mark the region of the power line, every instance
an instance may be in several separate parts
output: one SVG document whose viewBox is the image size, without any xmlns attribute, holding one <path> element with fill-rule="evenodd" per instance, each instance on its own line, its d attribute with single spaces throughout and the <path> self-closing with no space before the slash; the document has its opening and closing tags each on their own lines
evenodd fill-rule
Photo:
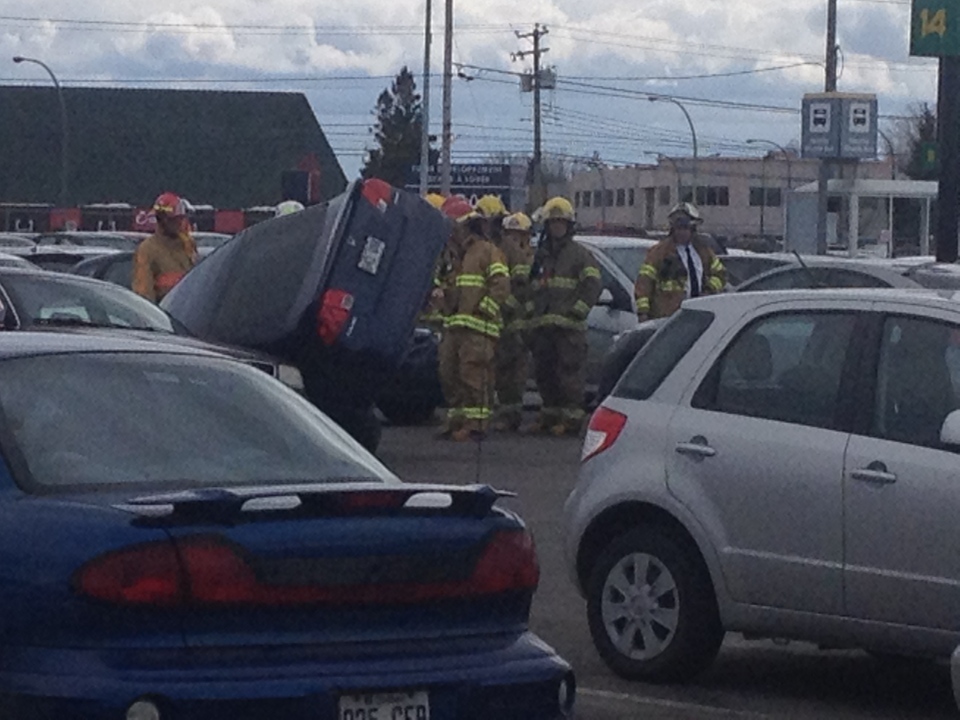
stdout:
<svg viewBox="0 0 960 720">
<path fill-rule="evenodd" d="M 157 29 L 195 33 L 199 31 L 232 32 L 245 35 L 272 35 L 308 32 L 327 35 L 422 35 L 425 29 L 424 24 L 400 25 L 382 25 L 370 24 L 348 25 L 314 25 L 311 20 L 299 25 L 283 25 L 187 22 L 183 23 L 142 21 L 122 21 L 14 16 L 0 16 L 1 21 L 42 28 L 54 25 L 63 30 L 77 30 L 101 32 L 140 32 Z M 505 24 L 467 24 L 456 27 L 458 31 L 470 33 L 499 33 L 509 31 L 510 26 Z"/>
</svg>

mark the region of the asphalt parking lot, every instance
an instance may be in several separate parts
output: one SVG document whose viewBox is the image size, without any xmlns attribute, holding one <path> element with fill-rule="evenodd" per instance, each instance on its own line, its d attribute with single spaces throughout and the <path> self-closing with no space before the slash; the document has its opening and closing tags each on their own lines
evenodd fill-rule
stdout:
<svg viewBox="0 0 960 720">
<path fill-rule="evenodd" d="M 484 482 L 519 494 L 507 504 L 520 512 L 536 534 L 543 575 L 533 610 L 532 628 L 575 666 L 581 691 L 577 716 L 582 720 L 729 718 L 863 719 L 870 718 L 925 719 L 954 718 L 960 715 L 953 704 L 947 665 L 927 662 L 879 660 L 859 651 L 822 651 L 806 644 L 777 645 L 768 641 L 748 642 L 737 636 L 729 636 L 714 667 L 692 685 L 663 687 L 626 682 L 610 674 L 594 651 L 585 620 L 584 603 L 567 578 L 562 559 L 560 518 L 563 502 L 576 481 L 580 441 L 500 436 L 478 445 L 434 441 L 434 428 L 386 428 L 379 456 L 404 480 L 461 483 Z"/>
</svg>

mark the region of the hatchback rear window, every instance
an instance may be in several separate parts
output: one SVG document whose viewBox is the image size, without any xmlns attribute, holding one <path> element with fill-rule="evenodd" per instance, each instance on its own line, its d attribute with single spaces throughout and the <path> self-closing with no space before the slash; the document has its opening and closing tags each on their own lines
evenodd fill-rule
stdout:
<svg viewBox="0 0 960 720">
<path fill-rule="evenodd" d="M 669 321 L 642 349 L 624 374 L 613 394 L 616 397 L 635 400 L 646 400 L 655 392 L 680 359 L 684 357 L 713 321 L 714 315 L 706 311 L 692 310 L 682 310 Z"/>
</svg>

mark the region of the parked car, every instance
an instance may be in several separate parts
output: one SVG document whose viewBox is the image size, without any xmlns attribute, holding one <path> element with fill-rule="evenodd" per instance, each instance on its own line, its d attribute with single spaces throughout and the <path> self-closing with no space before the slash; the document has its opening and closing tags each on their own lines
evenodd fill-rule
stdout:
<svg viewBox="0 0 960 720">
<path fill-rule="evenodd" d="M 131 292 L 107 283 L 66 274 L 0 267 L 0 326 L 4 331 L 25 330 L 43 330 L 77 334 L 111 334 L 137 338 L 169 346 L 211 350 L 226 355 L 269 373 L 295 390 L 303 392 L 303 381 L 297 369 L 268 355 L 236 347 L 202 341 L 190 336 L 189 332 L 152 303 Z"/>
<path fill-rule="evenodd" d="M 105 248 L 120 251 L 131 251 L 135 249 L 140 237 L 121 233 L 80 231 L 70 232 L 64 231 L 52 233 L 40 234 L 36 239 L 36 245 L 41 249 L 51 246 L 84 247 L 100 249 Z"/>
<path fill-rule="evenodd" d="M 30 270 L 39 270 L 38 266 L 33 264 L 24 258 L 17 255 L 8 254 L 4 252 L 0 252 L 0 267 L 8 267 L 25 269 Z"/>
<path fill-rule="evenodd" d="M 776 290 L 822 288 L 918 288 L 922 286 L 910 277 L 911 265 L 903 266 L 880 261 L 867 261 L 825 256 L 795 259 L 790 263 L 753 277 L 736 287 L 736 292 L 750 292 Z"/>
<path fill-rule="evenodd" d="M 658 240 L 645 238 L 610 236 L 576 235 L 577 241 L 587 246 L 592 250 L 601 252 L 611 260 L 632 285 L 639 275 L 639 271 L 644 262 L 647 252 L 657 244 Z"/>
<path fill-rule="evenodd" d="M 7 232 L 0 232 L 0 248 L 5 252 L 13 251 L 14 254 L 21 254 L 32 250 L 36 245 L 35 241 L 29 236 L 22 234 Z"/>
<path fill-rule="evenodd" d="M 587 402 L 592 404 L 600 378 L 603 361 L 614 342 L 614 338 L 635 328 L 638 322 L 634 297 L 634 283 L 623 270 L 623 265 L 635 262 L 639 253 L 639 263 L 642 264 L 646 249 L 642 242 L 652 247 L 651 241 L 631 238 L 601 238 L 613 244 L 612 251 L 624 251 L 618 256 L 611 255 L 607 244 L 595 243 L 592 238 L 581 238 L 576 239 L 591 251 L 600 267 L 603 287 L 600 298 L 587 317 L 587 365 L 586 370 Z M 619 257 L 619 264 L 613 257 Z"/>
<path fill-rule="evenodd" d="M 68 270 L 72 274 L 94 278 L 112 283 L 128 289 L 132 287 L 133 260 L 134 252 L 128 251 L 90 257 L 75 264 Z"/>
<path fill-rule="evenodd" d="M 0 625 L 9 662 L 0 669 L 0 713 L 16 720 L 135 718 L 279 718 L 299 719 L 392 718 L 552 720 L 570 716 L 576 690 L 568 664 L 528 630 L 530 606 L 539 578 L 534 542 L 519 517 L 497 506 L 501 494 L 485 486 L 405 485 L 313 406 L 265 375 L 215 353 L 114 338 L 20 333 L 0 337 L 0 446 L 4 460 L 0 491 L 3 598 Z"/>
<path fill-rule="evenodd" d="M 614 671 L 626 677 L 659 681 L 689 678 L 710 664 L 727 630 L 763 637 L 791 638 L 889 653 L 948 657 L 960 642 L 960 569 L 956 464 L 960 439 L 960 300 L 934 291 L 860 289 L 728 294 L 688 302 L 643 349 L 611 395 L 592 417 L 584 445 L 580 480 L 564 508 L 569 573 L 587 600 L 591 635 L 601 656 Z"/>
<path fill-rule="evenodd" d="M 765 254 L 755 253 L 743 250 L 731 249 L 721 258 L 727 273 L 727 283 L 732 288 L 736 288 L 748 280 L 758 275 L 790 263 L 795 260 L 792 256 L 779 254 Z"/>
<path fill-rule="evenodd" d="M 64 273 L 68 272 L 76 265 L 85 260 L 114 254 L 120 251 L 107 248 L 102 248 L 78 246 L 39 246 L 23 256 L 35 265 L 46 270 Z"/>
<path fill-rule="evenodd" d="M 304 377 L 307 396 L 367 447 L 374 450 L 379 437 L 379 423 L 373 411 L 378 396 L 410 350 L 416 320 L 430 291 L 435 263 L 450 234 L 450 222 L 416 194 L 397 190 L 379 180 L 353 182 L 345 193 L 329 202 L 291 215 L 270 219 L 244 230 L 190 271 L 164 299 L 161 305 L 196 336 L 269 353 L 297 366 Z"/>
<path fill-rule="evenodd" d="M 927 258 L 909 258 L 890 260 L 849 259 L 836 257 L 810 257 L 782 256 L 784 260 L 780 267 L 758 275 L 733 288 L 732 292 L 754 292 L 791 289 L 862 288 L 944 289 L 960 291 L 960 265 L 939 264 Z M 628 329 L 617 336 L 601 362 L 598 398 L 602 400 L 609 392 L 635 356 L 650 338 L 655 326 L 646 326 L 646 332 Z"/>
</svg>

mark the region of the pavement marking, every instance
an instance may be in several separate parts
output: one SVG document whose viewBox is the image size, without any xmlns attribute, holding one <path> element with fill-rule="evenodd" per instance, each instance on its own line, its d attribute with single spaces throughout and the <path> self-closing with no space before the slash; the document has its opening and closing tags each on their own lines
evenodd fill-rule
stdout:
<svg viewBox="0 0 960 720">
<path fill-rule="evenodd" d="M 577 695 L 592 698 L 617 701 L 639 705 L 658 707 L 668 709 L 697 712 L 728 717 L 767 719 L 775 716 L 749 711 L 744 711 L 696 703 L 670 700 L 587 688 L 577 688 Z"/>
</svg>

